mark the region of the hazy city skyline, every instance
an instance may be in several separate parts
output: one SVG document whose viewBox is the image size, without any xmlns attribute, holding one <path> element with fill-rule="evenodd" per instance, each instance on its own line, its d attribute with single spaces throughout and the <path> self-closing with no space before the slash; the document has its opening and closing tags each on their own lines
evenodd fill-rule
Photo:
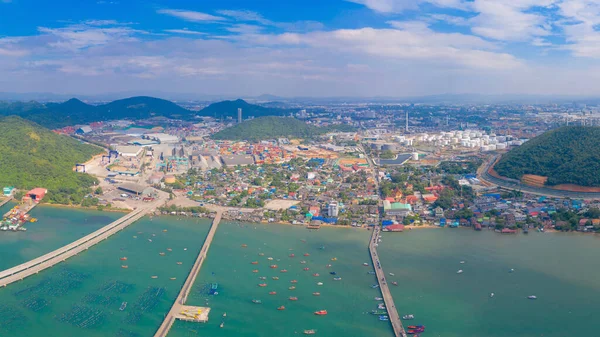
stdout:
<svg viewBox="0 0 600 337">
<path fill-rule="evenodd" d="M 254 2 L 230 0 L 199 3 L 188 1 L 158 1 L 151 3 L 139 1 L 98 1 L 91 3 L 57 1 L 50 3 L 22 0 L 0 0 L 0 92 L 51 92 L 61 94 L 98 94 L 125 91 L 191 93 L 214 95 L 346 96 L 383 96 L 400 97 L 449 93 L 599 95 L 600 91 L 595 85 L 599 68 L 600 4 L 597 0 L 473 0 L 381 0 Z"/>
</svg>

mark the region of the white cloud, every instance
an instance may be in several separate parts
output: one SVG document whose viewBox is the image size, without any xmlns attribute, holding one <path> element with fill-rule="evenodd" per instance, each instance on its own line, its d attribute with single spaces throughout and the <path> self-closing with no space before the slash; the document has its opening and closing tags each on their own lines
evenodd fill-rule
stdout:
<svg viewBox="0 0 600 337">
<path fill-rule="evenodd" d="M 88 20 L 84 21 L 84 24 L 92 26 L 102 26 L 119 25 L 120 23 L 115 20 Z"/>
<path fill-rule="evenodd" d="M 256 34 L 262 31 L 263 27 L 255 25 L 243 24 L 236 24 L 226 28 L 226 30 L 233 33 L 246 34 Z"/>
<path fill-rule="evenodd" d="M 225 18 L 205 13 L 194 11 L 174 9 L 162 9 L 157 11 L 157 13 L 171 16 L 179 18 L 187 21 L 196 22 L 208 22 L 221 21 L 226 20 Z"/>
<path fill-rule="evenodd" d="M 401 12 L 405 10 L 409 10 L 418 9 L 419 0 L 347 0 L 347 1 L 363 5 L 375 11 L 383 13 L 394 13 Z"/>
<path fill-rule="evenodd" d="M 255 22 L 265 25 L 272 25 L 273 22 L 264 18 L 263 16 L 256 12 L 247 10 L 220 10 L 216 12 L 224 16 L 230 17 L 238 21 L 242 21 Z"/>
<path fill-rule="evenodd" d="M 38 27 L 39 32 L 51 38 L 51 41 L 47 44 L 60 49 L 77 50 L 90 47 L 104 45 L 110 42 L 120 41 L 121 42 L 133 40 L 135 34 L 145 33 L 144 31 L 136 30 L 126 27 L 102 28 L 91 27 L 86 25 L 74 25 L 61 28 L 56 28 Z"/>
<path fill-rule="evenodd" d="M 448 15 L 444 14 L 432 14 L 428 16 L 435 21 L 443 21 L 449 24 L 451 24 L 457 26 L 468 26 L 469 24 L 468 20 L 464 17 Z"/>
<path fill-rule="evenodd" d="M 193 35 L 206 35 L 206 33 L 198 31 L 191 30 L 185 29 L 166 29 L 163 31 L 170 33 L 176 34 Z"/>
</svg>

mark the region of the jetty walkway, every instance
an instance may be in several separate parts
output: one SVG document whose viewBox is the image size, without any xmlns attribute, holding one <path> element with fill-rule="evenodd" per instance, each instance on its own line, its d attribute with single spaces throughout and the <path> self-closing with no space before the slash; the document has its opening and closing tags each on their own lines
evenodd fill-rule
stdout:
<svg viewBox="0 0 600 337">
<path fill-rule="evenodd" d="M 163 199 L 159 198 L 158 199 L 133 211 L 104 227 L 56 250 L 34 259 L 9 269 L 0 272 L 0 286 L 4 287 L 12 283 L 22 280 L 27 277 L 53 266 L 83 251 L 108 238 L 114 234 L 140 219 L 153 209 L 159 206 Z"/>
<path fill-rule="evenodd" d="M 0 207 L 4 206 L 6 204 L 13 199 L 12 195 L 11 197 L 9 197 L 1 201 L 0 202 Z"/>
<path fill-rule="evenodd" d="M 407 337 L 407 335 L 395 305 L 385 277 L 385 274 L 379 260 L 376 246 L 380 230 L 377 226 L 374 226 L 372 236 L 369 245 L 369 249 L 371 257 L 375 270 L 377 278 L 384 301 L 390 322 L 391 322 L 395 337 Z"/>
<path fill-rule="evenodd" d="M 183 286 L 172 307 L 166 316 L 163 322 L 153 337 L 166 337 L 176 318 L 184 306 L 188 296 L 204 261 L 216 232 L 222 216 L 222 211 L 218 211 L 212 223 L 211 227 L 200 252 Z"/>
</svg>

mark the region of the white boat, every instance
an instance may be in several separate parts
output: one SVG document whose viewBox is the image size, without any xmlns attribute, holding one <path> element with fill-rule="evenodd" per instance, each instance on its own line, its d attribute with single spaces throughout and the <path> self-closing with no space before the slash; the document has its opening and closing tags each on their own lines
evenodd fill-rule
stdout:
<svg viewBox="0 0 600 337">
<path fill-rule="evenodd" d="M 490 294 L 490 298 L 494 297 L 495 294 L 493 292 L 491 293 Z"/>
<path fill-rule="evenodd" d="M 528 295 L 528 299 L 534 300 L 538 298 L 534 295 L 530 295 L 529 297 Z"/>
<path fill-rule="evenodd" d="M 402 319 L 405 320 L 410 320 L 414 319 L 414 315 L 410 314 L 402 316 Z"/>
<path fill-rule="evenodd" d="M 465 261 L 460 261 L 460 264 L 465 264 Z"/>
<path fill-rule="evenodd" d="M 227 316 L 226 312 L 224 312 L 223 317 L 226 317 Z"/>
<path fill-rule="evenodd" d="M 458 274 L 464 273 L 463 272 L 462 268 L 461 270 L 458 270 L 457 273 Z"/>
<path fill-rule="evenodd" d="M 509 271 L 509 273 L 513 273 L 514 271 L 515 270 L 511 268 Z"/>
<path fill-rule="evenodd" d="M 318 286 L 322 286 L 324 284 L 322 282 L 318 282 L 317 284 Z"/>
<path fill-rule="evenodd" d="M 390 272 L 389 275 L 391 276 L 395 276 L 395 274 Z"/>
</svg>

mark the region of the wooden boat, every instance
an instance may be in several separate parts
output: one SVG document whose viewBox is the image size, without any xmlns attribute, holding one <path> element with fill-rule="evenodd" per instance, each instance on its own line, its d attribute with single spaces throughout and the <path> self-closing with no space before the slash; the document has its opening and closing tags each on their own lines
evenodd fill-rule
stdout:
<svg viewBox="0 0 600 337">
<path fill-rule="evenodd" d="M 157 279 L 159 277 L 155 275 L 150 277 L 153 279 Z"/>
<path fill-rule="evenodd" d="M 165 256 L 165 253 L 164 252 L 160 252 L 159 255 L 161 256 Z"/>
<path fill-rule="evenodd" d="M 258 264 L 258 261 L 252 261 L 251 264 L 256 265 Z"/>
<path fill-rule="evenodd" d="M 313 296 L 320 296 L 321 295 L 320 292 L 313 292 L 313 294 L 312 292 Z"/>
<path fill-rule="evenodd" d="M 309 253 L 305 253 L 304 256 L 310 256 L 310 254 Z"/>
<path fill-rule="evenodd" d="M 265 287 L 268 285 L 266 283 L 262 283 L 257 285 L 260 287 Z"/>
<path fill-rule="evenodd" d="M 291 290 L 295 290 L 297 288 L 295 286 L 291 286 L 287 289 Z"/>
<path fill-rule="evenodd" d="M 281 273 L 285 273 L 288 271 L 285 269 L 280 270 Z"/>
<path fill-rule="evenodd" d="M 299 281 L 295 280 L 291 280 L 290 282 L 292 283 L 296 283 Z"/>
<path fill-rule="evenodd" d="M 270 268 L 274 269 L 278 268 L 278 266 L 274 264 L 275 265 L 270 265 Z"/>
<path fill-rule="evenodd" d="M 305 271 L 308 271 L 310 269 L 307 267 L 302 269 Z"/>
<path fill-rule="evenodd" d="M 269 291 L 269 295 L 276 295 L 276 292 L 275 291 L 271 291 L 270 293 Z"/>
<path fill-rule="evenodd" d="M 129 267 L 126 265 L 122 265 L 121 268 L 126 269 Z"/>
<path fill-rule="evenodd" d="M 327 315 L 327 310 L 320 310 L 313 313 L 316 315 Z"/>
<path fill-rule="evenodd" d="M 255 269 L 251 271 L 254 273 L 258 273 L 258 271 L 259 270 Z"/>
<path fill-rule="evenodd" d="M 178 265 L 182 265 L 182 262 L 177 262 Z"/>
<path fill-rule="evenodd" d="M 241 246 L 242 248 L 246 248 L 247 246 L 247 244 L 242 244 Z"/>
<path fill-rule="evenodd" d="M 176 280 L 176 278 L 175 277 L 171 277 L 170 280 Z"/>
<path fill-rule="evenodd" d="M 285 310 L 285 306 L 281 306 L 276 309 L 281 311 L 284 310 Z"/>
<path fill-rule="evenodd" d="M 312 335 L 316 333 L 317 332 L 313 329 L 309 329 L 311 330 L 304 330 L 303 334 L 304 333 L 306 335 Z"/>
<path fill-rule="evenodd" d="M 275 280 L 279 280 L 279 277 L 275 276 L 273 276 L 272 279 Z"/>
<path fill-rule="evenodd" d="M 315 277 L 321 276 L 317 273 L 313 274 L 314 278 Z"/>
<path fill-rule="evenodd" d="M 125 261 L 127 260 L 127 257 L 121 257 L 120 260 Z"/>
<path fill-rule="evenodd" d="M 296 301 L 299 299 L 296 297 L 289 297 L 289 300 L 292 301 Z"/>
</svg>

